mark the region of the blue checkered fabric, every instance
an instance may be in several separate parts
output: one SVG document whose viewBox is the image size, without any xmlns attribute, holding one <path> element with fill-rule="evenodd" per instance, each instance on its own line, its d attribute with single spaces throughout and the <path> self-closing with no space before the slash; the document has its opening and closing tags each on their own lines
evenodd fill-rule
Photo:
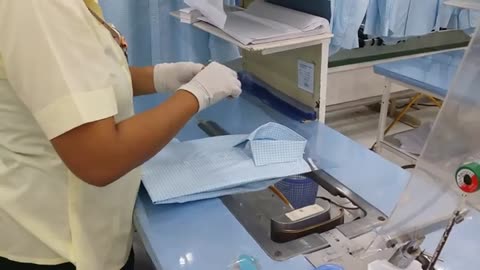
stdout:
<svg viewBox="0 0 480 270">
<path fill-rule="evenodd" d="M 284 152 L 290 148 L 282 147 L 283 151 L 279 152 L 264 146 L 252 144 L 252 149 L 255 157 L 257 149 L 267 149 L 260 152 L 260 157 L 270 153 L 274 155 L 281 153 L 282 159 L 274 158 L 261 163 L 267 164 L 259 167 L 243 147 L 234 147 L 244 142 L 248 141 L 249 135 L 230 135 L 183 142 L 172 142 L 143 166 L 143 183 L 153 202 L 157 204 L 174 203 L 180 203 L 211 198 L 241 192 L 255 191 L 266 188 L 278 181 L 271 179 L 280 179 L 284 177 L 305 173 L 311 171 L 307 162 L 302 158 L 298 158 L 299 151 L 295 151 L 295 158 L 289 158 Z M 281 136 L 282 129 L 275 125 L 268 124 L 256 131 L 265 142 L 274 142 L 273 138 L 291 138 L 291 136 Z M 277 131 L 268 131 L 269 127 Z M 279 160 L 288 160 L 283 163 Z"/>
<path fill-rule="evenodd" d="M 249 135 L 247 140 L 238 145 L 238 147 L 244 147 L 248 153 L 252 156 L 256 166 L 263 166 L 278 163 L 292 162 L 302 160 L 307 142 L 307 140 L 292 130 L 282 125 L 275 123 L 269 123 L 262 126 Z"/>
</svg>

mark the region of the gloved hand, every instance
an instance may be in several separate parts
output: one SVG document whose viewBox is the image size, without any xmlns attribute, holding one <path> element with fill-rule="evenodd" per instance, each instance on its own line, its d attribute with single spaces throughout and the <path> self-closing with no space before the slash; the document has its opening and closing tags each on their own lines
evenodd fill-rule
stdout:
<svg viewBox="0 0 480 270">
<path fill-rule="evenodd" d="M 155 90 L 160 93 L 163 92 L 173 92 L 177 89 L 182 85 L 187 83 L 201 71 L 205 65 L 188 62 L 179 62 L 177 63 L 171 63 L 157 64 L 154 68 L 154 80 Z"/>
<path fill-rule="evenodd" d="M 237 73 L 229 68 L 216 62 L 213 62 L 207 66 L 188 83 L 180 87 L 179 90 L 185 90 L 193 94 L 197 98 L 199 105 L 199 111 L 201 111 L 207 107 L 216 103 L 227 97 L 238 97 L 241 93 L 241 83 L 237 77 Z"/>
</svg>

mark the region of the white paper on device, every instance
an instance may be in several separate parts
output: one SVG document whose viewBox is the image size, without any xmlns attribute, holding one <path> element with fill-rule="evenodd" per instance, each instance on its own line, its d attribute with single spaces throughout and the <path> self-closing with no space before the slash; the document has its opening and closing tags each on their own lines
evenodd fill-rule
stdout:
<svg viewBox="0 0 480 270">
<path fill-rule="evenodd" d="M 200 11 L 204 16 L 208 18 L 209 22 L 218 28 L 223 29 L 226 23 L 227 19 L 227 15 L 224 8 L 224 0 L 184 0 L 185 4 L 189 5 L 191 7 Z"/>
</svg>

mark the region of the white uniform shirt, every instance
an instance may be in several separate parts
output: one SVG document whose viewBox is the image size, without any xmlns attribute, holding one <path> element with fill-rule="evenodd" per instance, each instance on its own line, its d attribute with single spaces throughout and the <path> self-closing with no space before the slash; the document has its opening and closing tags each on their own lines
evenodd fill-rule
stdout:
<svg viewBox="0 0 480 270">
<path fill-rule="evenodd" d="M 83 1 L 73 0 L 0 0 L 0 256 L 16 261 L 48 265 L 73 262 L 79 270 L 119 270 L 125 263 L 131 248 L 132 214 L 140 180 L 137 169 L 108 187 L 100 188 L 90 186 L 73 175 L 64 164 L 54 150 L 49 140 L 83 124 L 114 116 L 117 122 L 133 116 L 132 85 L 127 63 L 122 51 L 105 28 L 90 14 Z"/>
</svg>

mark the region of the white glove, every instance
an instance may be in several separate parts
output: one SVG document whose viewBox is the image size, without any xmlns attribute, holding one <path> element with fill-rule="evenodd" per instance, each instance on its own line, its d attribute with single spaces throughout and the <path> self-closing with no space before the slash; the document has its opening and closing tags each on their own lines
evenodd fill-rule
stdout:
<svg viewBox="0 0 480 270">
<path fill-rule="evenodd" d="M 205 65 L 188 62 L 180 62 L 178 63 L 171 63 L 159 64 L 154 67 L 154 84 L 156 92 L 173 92 L 177 89 L 182 85 L 187 83 L 203 69 Z"/>
<path fill-rule="evenodd" d="M 199 105 L 199 111 L 200 111 L 218 102 L 227 97 L 238 97 L 241 93 L 241 83 L 237 77 L 237 73 L 229 68 L 216 62 L 213 62 L 207 66 L 187 84 L 180 87 L 179 90 L 185 90 L 193 94 L 197 98 Z"/>
</svg>

